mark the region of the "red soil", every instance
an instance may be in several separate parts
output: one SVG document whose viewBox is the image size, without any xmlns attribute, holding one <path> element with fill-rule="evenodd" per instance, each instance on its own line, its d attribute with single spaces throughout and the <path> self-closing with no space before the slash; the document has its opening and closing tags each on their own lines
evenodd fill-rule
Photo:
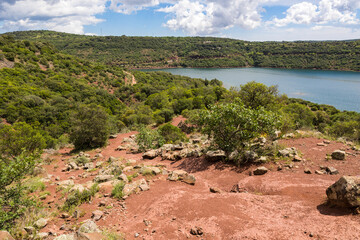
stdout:
<svg viewBox="0 0 360 240">
<path fill-rule="evenodd" d="M 202 227 L 204 234 L 201 239 L 306 239 L 311 237 L 315 239 L 360 239 L 360 217 L 352 214 L 350 210 L 331 208 L 324 204 L 326 200 L 325 190 L 343 175 L 355 175 L 359 173 L 360 165 L 360 156 L 341 143 L 334 142 L 322 147 L 316 145 L 324 139 L 310 138 L 305 138 L 286 140 L 281 140 L 281 144 L 291 147 L 296 147 L 303 155 L 305 162 L 294 163 L 295 167 L 287 170 L 277 171 L 277 165 L 273 163 L 264 164 L 271 172 L 261 176 L 249 176 L 249 171 L 254 169 L 258 166 L 242 167 L 237 167 L 223 163 L 210 163 L 202 158 L 190 158 L 175 162 L 163 161 L 159 158 L 145 161 L 141 160 L 141 154 L 128 154 L 124 151 L 114 151 L 124 138 L 135 133 L 120 134 L 116 139 L 109 140 L 110 144 L 101 151 L 105 159 L 111 156 L 138 160 L 137 164 L 165 165 L 169 170 L 182 169 L 192 173 L 197 178 L 194 186 L 179 182 L 171 182 L 167 180 L 165 175 L 150 178 L 150 190 L 132 195 L 123 202 L 107 197 L 98 196 L 91 203 L 81 205 L 86 214 L 80 219 L 69 219 L 70 223 L 80 224 L 81 221 L 91 218 L 91 211 L 98 209 L 104 210 L 105 216 L 96 223 L 103 229 L 124 234 L 127 239 L 135 239 L 134 234 L 139 233 L 138 239 L 196 239 L 197 237 L 190 235 L 190 229 L 195 226 Z M 93 179 L 92 175 L 85 179 L 77 177 L 83 170 L 61 173 L 64 163 L 60 158 L 68 158 L 67 153 L 70 149 L 65 149 L 60 156 L 55 156 L 55 161 L 46 167 L 47 173 L 60 177 L 62 181 L 68 179 L 71 175 L 75 177 L 75 183 L 84 183 Z M 355 155 L 348 155 L 345 161 L 326 160 L 326 155 L 336 149 L 343 149 Z M 314 170 L 319 170 L 320 165 L 334 167 L 339 170 L 339 175 L 320 175 L 314 174 Z M 48 189 L 52 195 L 45 200 L 56 199 L 50 205 L 52 209 L 64 200 L 59 201 L 60 193 L 55 193 L 55 187 L 49 184 Z M 55 217 L 44 231 L 51 229 L 56 232 L 63 233 L 58 228 L 67 221 Z M 231 188 L 237 183 L 247 192 L 237 193 L 230 193 Z M 208 190 L 210 186 L 220 188 L 223 193 L 212 193 Z M 98 208 L 99 201 L 105 201 L 107 207 Z M 313 174 L 304 174 L 304 168 L 309 168 Z M 96 151 L 91 151 L 89 155 L 94 156 Z M 147 226 L 143 221 L 149 221 Z M 96 171 L 91 174 L 96 176 Z"/>
</svg>

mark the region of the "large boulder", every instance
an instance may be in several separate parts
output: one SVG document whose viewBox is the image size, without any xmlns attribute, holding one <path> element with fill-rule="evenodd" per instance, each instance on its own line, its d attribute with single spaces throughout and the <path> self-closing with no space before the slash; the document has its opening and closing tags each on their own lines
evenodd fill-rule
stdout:
<svg viewBox="0 0 360 240">
<path fill-rule="evenodd" d="M 344 176 L 339 179 L 339 180 L 329 187 L 326 191 L 327 196 L 330 204 L 342 207 L 359 207 L 360 205 L 360 176 Z"/>
<path fill-rule="evenodd" d="M 345 160 L 346 155 L 345 151 L 337 150 L 335 150 L 331 155 L 332 159 L 337 160 Z"/>
</svg>

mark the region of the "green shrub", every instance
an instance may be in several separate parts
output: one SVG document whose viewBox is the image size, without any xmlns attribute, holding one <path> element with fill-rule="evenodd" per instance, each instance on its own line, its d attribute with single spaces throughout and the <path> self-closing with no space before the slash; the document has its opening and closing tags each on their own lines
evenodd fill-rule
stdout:
<svg viewBox="0 0 360 240">
<path fill-rule="evenodd" d="M 113 197 L 118 199 L 122 199 L 124 195 L 123 192 L 123 191 L 125 184 L 123 181 L 121 181 L 115 185 L 113 189 L 111 194 L 112 196 Z"/>
<path fill-rule="evenodd" d="M 153 130 L 148 128 L 144 126 L 141 126 L 139 130 L 139 132 L 136 136 L 136 143 L 138 144 L 140 152 L 141 151 L 145 151 L 149 149 L 156 149 L 162 146 L 165 142 L 164 138 L 161 136 L 157 130 Z"/>
<path fill-rule="evenodd" d="M 80 106 L 77 111 L 74 115 L 72 119 L 72 125 L 70 135 L 70 140 L 74 145 L 76 149 L 81 149 L 94 148 L 101 147 L 105 145 L 109 136 L 108 117 L 107 113 L 99 107 L 95 105 L 88 106 Z"/>
<path fill-rule="evenodd" d="M 158 131 L 165 141 L 165 143 L 177 143 L 186 141 L 187 139 L 186 135 L 177 127 L 169 123 L 163 125 L 158 128 Z"/>
<path fill-rule="evenodd" d="M 95 184 L 89 189 L 91 190 L 84 190 L 81 192 L 78 190 L 77 190 L 69 195 L 66 200 L 62 208 L 63 211 L 71 211 L 76 207 L 82 204 L 82 203 L 89 202 L 94 195 L 99 191 L 99 188 L 97 184 Z"/>
<path fill-rule="evenodd" d="M 283 113 L 289 115 L 286 117 L 289 117 L 294 124 L 296 130 L 297 129 L 298 129 L 306 127 L 312 127 L 314 122 L 315 114 L 305 105 L 304 105 L 297 103 L 291 103 L 283 108 Z"/>
<path fill-rule="evenodd" d="M 260 136 L 273 133 L 276 128 L 279 124 L 278 116 L 271 112 L 264 110 L 263 108 L 255 109 L 246 108 L 242 102 L 237 98 L 234 103 L 225 103 L 212 105 L 209 110 L 200 111 L 198 117 L 193 119 L 194 123 L 206 134 L 210 136 L 212 140 L 212 144 L 217 148 L 223 150 L 228 155 L 235 150 L 248 143 L 253 139 Z"/>
</svg>

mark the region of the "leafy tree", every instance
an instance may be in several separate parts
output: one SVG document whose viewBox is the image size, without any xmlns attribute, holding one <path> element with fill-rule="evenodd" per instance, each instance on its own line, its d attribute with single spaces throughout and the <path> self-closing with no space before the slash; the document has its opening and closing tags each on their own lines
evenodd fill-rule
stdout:
<svg viewBox="0 0 360 240">
<path fill-rule="evenodd" d="M 74 145 L 76 149 L 81 149 L 101 147 L 105 145 L 109 136 L 108 115 L 103 109 L 98 106 L 94 105 L 89 106 L 82 105 L 78 109 L 72 118 L 72 125 L 70 135 L 70 140 Z"/>
<path fill-rule="evenodd" d="M 315 116 L 315 115 L 307 106 L 299 104 L 300 103 L 291 103 L 283 108 L 284 113 L 288 115 L 288 116 L 294 124 L 295 128 L 298 129 L 305 127 L 312 127 Z"/>
<path fill-rule="evenodd" d="M 241 87 L 238 93 L 239 98 L 240 98 L 247 108 L 248 107 L 255 109 L 261 107 L 268 108 L 271 106 L 275 105 L 279 97 L 278 89 L 277 86 L 272 86 L 268 87 L 262 83 L 258 83 L 254 81 L 251 81 L 244 85 L 241 85 Z"/>
<path fill-rule="evenodd" d="M 240 148 L 251 140 L 264 134 L 271 134 L 279 123 L 277 115 L 262 108 L 254 109 L 244 107 L 246 106 L 237 98 L 234 103 L 219 103 L 212 106 L 207 110 L 200 111 L 199 115 L 193 119 L 193 122 L 199 126 L 202 130 L 202 131 L 210 136 L 214 145 L 218 148 L 224 151 L 228 155 L 235 150 Z"/>
<path fill-rule="evenodd" d="M 37 150 L 42 150 L 46 146 L 44 137 L 40 133 L 39 131 L 35 129 L 30 125 L 26 123 L 22 122 L 18 122 L 12 126 L 1 124 L 0 127 L 0 156 L 10 157 L 14 157 L 20 155 L 24 151 L 29 152 L 33 152 Z"/>
<path fill-rule="evenodd" d="M 141 151 L 145 151 L 149 149 L 156 149 L 162 146 L 165 142 L 164 138 L 161 136 L 157 130 L 154 130 L 146 127 L 142 125 L 143 126 L 140 126 L 139 132 L 136 136 L 136 143 L 138 144 L 140 152 Z"/>
</svg>

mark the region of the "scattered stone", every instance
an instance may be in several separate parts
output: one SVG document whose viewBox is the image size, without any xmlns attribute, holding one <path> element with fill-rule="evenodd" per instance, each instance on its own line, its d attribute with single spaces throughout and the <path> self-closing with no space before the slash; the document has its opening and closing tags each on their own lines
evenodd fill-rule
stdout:
<svg viewBox="0 0 360 240">
<path fill-rule="evenodd" d="M 123 171 L 123 172 L 127 172 L 132 171 L 134 167 L 132 166 L 128 166 L 124 168 Z"/>
<path fill-rule="evenodd" d="M 253 171 L 254 176 L 255 175 L 263 175 L 267 173 L 269 171 L 266 167 L 262 166 L 257 168 Z"/>
<path fill-rule="evenodd" d="M 141 179 L 139 185 L 139 189 L 140 187 L 141 191 L 146 191 L 150 189 L 150 188 L 145 179 Z"/>
<path fill-rule="evenodd" d="M 61 186 L 66 188 L 67 187 L 74 185 L 74 181 L 72 180 L 63 180 L 65 181 L 58 182 L 57 185 Z"/>
<path fill-rule="evenodd" d="M 304 171 L 304 173 L 309 174 L 311 174 L 312 173 L 310 169 L 306 168 Z"/>
<path fill-rule="evenodd" d="M 156 158 L 159 154 L 159 151 L 155 150 L 151 150 L 146 152 L 142 155 L 143 159 L 152 159 Z"/>
<path fill-rule="evenodd" d="M 244 154 L 245 161 L 252 162 L 256 160 L 258 158 L 258 154 L 256 152 L 252 151 L 245 151 Z"/>
<path fill-rule="evenodd" d="M 206 159 L 208 159 L 210 161 L 221 161 L 226 159 L 226 155 L 224 151 L 220 150 L 216 150 L 218 151 L 208 151 L 205 155 Z"/>
<path fill-rule="evenodd" d="M 61 180 L 59 176 L 55 177 L 56 182 L 57 181 L 60 181 Z"/>
<path fill-rule="evenodd" d="M 105 206 L 106 204 L 106 202 L 104 201 L 100 201 L 99 203 L 99 207 Z"/>
<path fill-rule="evenodd" d="M 326 192 L 330 204 L 342 207 L 359 207 L 360 205 L 360 176 L 343 176 L 336 182 L 327 189 Z"/>
<path fill-rule="evenodd" d="M 145 225 L 145 226 L 149 226 L 152 222 L 148 220 L 144 219 L 143 221 Z"/>
<path fill-rule="evenodd" d="M 127 176 L 123 173 L 120 175 L 119 175 L 118 179 L 124 181 L 126 183 L 128 183 L 129 182 Z"/>
<path fill-rule="evenodd" d="M 277 168 L 277 171 L 281 171 L 283 168 L 280 164 Z"/>
<path fill-rule="evenodd" d="M 301 156 L 295 155 L 293 159 L 294 162 L 300 162 L 304 160 L 300 157 Z"/>
<path fill-rule="evenodd" d="M 297 151 L 296 148 L 292 147 L 293 148 L 288 148 L 280 150 L 279 151 L 279 155 L 285 157 L 293 157 L 297 155 Z"/>
<path fill-rule="evenodd" d="M 326 172 L 330 174 L 330 175 L 334 175 L 339 174 L 338 170 L 333 167 L 326 167 Z"/>
<path fill-rule="evenodd" d="M 331 142 L 330 140 L 324 140 L 323 143 L 328 144 L 332 143 Z"/>
<path fill-rule="evenodd" d="M 111 155 L 108 159 L 108 161 L 109 163 L 116 162 L 118 159 L 112 156 Z"/>
<path fill-rule="evenodd" d="M 76 163 L 74 162 L 70 162 L 68 165 L 69 168 L 72 169 L 77 169 L 78 167 Z"/>
<path fill-rule="evenodd" d="M 104 212 L 99 210 L 96 210 L 92 212 L 92 219 L 95 221 L 97 221 L 101 219 L 104 214 Z"/>
<path fill-rule="evenodd" d="M 191 227 L 190 234 L 197 236 L 199 236 L 203 235 L 203 229 L 200 227 L 193 227 L 192 229 Z"/>
<path fill-rule="evenodd" d="M 136 238 L 140 236 L 140 234 L 139 233 L 135 233 L 134 236 Z"/>
<path fill-rule="evenodd" d="M 70 217 L 71 216 L 67 213 L 63 213 L 60 215 L 62 216 L 60 217 L 65 219 Z"/>
<path fill-rule="evenodd" d="M 222 192 L 221 189 L 220 189 L 216 187 L 210 187 L 210 192 L 215 193 L 221 193 Z"/>
<path fill-rule="evenodd" d="M 105 162 L 102 161 L 98 161 L 100 162 L 97 162 L 95 166 L 96 168 L 100 168 L 103 164 Z"/>
<path fill-rule="evenodd" d="M 87 163 L 86 163 L 83 168 L 84 170 L 89 169 L 90 170 L 94 168 L 94 164 L 91 162 Z"/>
<path fill-rule="evenodd" d="M 230 191 L 230 192 L 237 193 L 247 192 L 247 190 L 239 185 L 240 184 L 235 184 Z"/>
<path fill-rule="evenodd" d="M 86 190 L 87 190 L 83 185 L 79 184 L 75 184 L 70 190 L 70 192 L 79 191 L 81 193 Z"/>
<path fill-rule="evenodd" d="M 41 232 L 37 234 L 36 235 L 35 239 L 40 239 L 38 240 L 42 239 L 46 239 L 49 235 L 49 233 L 45 232 Z"/>
<path fill-rule="evenodd" d="M 116 149 L 115 147 L 115 151 L 120 151 L 127 150 L 127 147 L 122 145 L 119 145 Z"/>
<path fill-rule="evenodd" d="M 119 136 L 117 134 L 113 134 L 109 136 L 109 139 L 115 139 Z"/>
<path fill-rule="evenodd" d="M 104 157 L 101 153 L 97 153 L 97 155 L 96 153 L 94 157 L 97 159 L 98 158 L 104 158 Z"/>
<path fill-rule="evenodd" d="M 335 150 L 331 155 L 332 159 L 337 160 L 345 160 L 346 155 L 345 151 L 337 150 Z"/>
<path fill-rule="evenodd" d="M 45 227 L 47 225 L 48 221 L 48 220 L 44 218 L 41 218 L 35 222 L 34 225 L 37 229 L 41 229 Z"/>
<path fill-rule="evenodd" d="M 97 225 L 96 224 L 96 223 L 91 220 L 87 220 L 84 224 L 81 225 L 78 231 L 79 232 L 85 233 L 89 233 L 100 232 L 100 230 L 99 230 Z"/>
<path fill-rule="evenodd" d="M 113 179 L 114 179 L 114 175 L 98 175 L 94 178 L 94 182 L 98 182 L 98 183 L 110 181 Z"/>
<path fill-rule="evenodd" d="M 196 180 L 195 176 L 192 175 L 187 173 L 186 171 L 182 170 L 174 170 L 174 171 L 169 173 L 168 178 L 168 180 L 173 181 L 182 181 L 191 185 L 195 185 Z"/>
<path fill-rule="evenodd" d="M 255 160 L 255 163 L 266 163 L 267 161 L 267 157 L 265 156 L 261 156 L 259 159 Z"/>
<path fill-rule="evenodd" d="M 325 146 L 327 145 L 323 142 L 321 143 L 317 143 L 317 146 Z"/>
<path fill-rule="evenodd" d="M 317 170 L 316 169 L 315 174 L 322 175 L 326 174 L 328 173 L 324 170 Z"/>
<path fill-rule="evenodd" d="M 155 175 L 157 175 L 161 173 L 161 170 L 159 168 L 155 167 L 142 167 L 140 171 L 141 173 L 142 174 L 150 172 L 151 173 Z"/>
<path fill-rule="evenodd" d="M 5 231 L 0 231 L 0 240 L 15 240 L 10 234 L 9 232 Z"/>
<path fill-rule="evenodd" d="M 56 240 L 76 240 L 75 235 L 73 234 L 69 234 L 65 235 L 61 235 L 53 239 Z"/>
</svg>

